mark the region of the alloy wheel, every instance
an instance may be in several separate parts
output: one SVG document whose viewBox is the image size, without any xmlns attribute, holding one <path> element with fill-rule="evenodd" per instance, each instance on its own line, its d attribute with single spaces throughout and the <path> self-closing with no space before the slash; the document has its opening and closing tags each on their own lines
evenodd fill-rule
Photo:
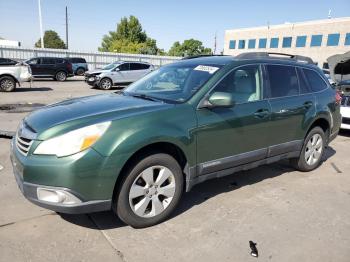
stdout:
<svg viewBox="0 0 350 262">
<path fill-rule="evenodd" d="M 141 217 L 148 218 L 156 216 L 160 214 L 168 207 L 172 200 L 175 194 L 175 189 L 176 187 L 174 174 L 167 168 L 163 166 L 151 166 L 140 173 L 135 180 L 132 185 L 129 192 L 129 203 L 132 210 L 137 216 Z"/>
<path fill-rule="evenodd" d="M 320 134 L 314 134 L 307 143 L 305 151 L 305 160 L 308 165 L 311 166 L 318 162 L 319 161 L 322 154 L 323 148 L 323 140 Z"/>
<path fill-rule="evenodd" d="M 1 90 L 7 91 L 10 90 L 14 89 L 14 82 L 8 79 L 4 79 L 3 81 L 2 79 L 0 86 Z"/>
<path fill-rule="evenodd" d="M 105 79 L 104 78 L 101 82 L 101 87 L 102 89 L 106 89 L 106 90 L 111 88 L 112 85 L 110 81 L 111 80 Z"/>
</svg>

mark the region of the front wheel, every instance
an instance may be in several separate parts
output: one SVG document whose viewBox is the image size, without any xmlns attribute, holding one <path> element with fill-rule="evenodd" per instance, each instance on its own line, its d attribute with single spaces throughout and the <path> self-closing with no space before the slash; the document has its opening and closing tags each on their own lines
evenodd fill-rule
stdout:
<svg viewBox="0 0 350 262">
<path fill-rule="evenodd" d="M 176 160 L 170 155 L 159 153 L 140 159 L 136 165 L 132 167 L 126 172 L 126 176 L 114 201 L 113 208 L 121 220 L 135 228 L 141 228 L 151 226 L 159 223 L 165 220 L 172 212 L 176 207 L 181 197 L 183 190 L 183 174 L 181 168 Z"/>
<path fill-rule="evenodd" d="M 299 158 L 291 159 L 291 164 L 297 169 L 304 172 L 311 171 L 318 167 L 320 165 L 325 149 L 325 143 L 326 141 L 325 134 L 322 128 L 318 127 L 314 127 L 308 134 L 306 138 Z"/>
<path fill-rule="evenodd" d="M 108 78 L 105 78 L 101 79 L 99 86 L 100 88 L 104 90 L 108 90 L 112 88 L 113 84 L 111 80 Z"/>
</svg>

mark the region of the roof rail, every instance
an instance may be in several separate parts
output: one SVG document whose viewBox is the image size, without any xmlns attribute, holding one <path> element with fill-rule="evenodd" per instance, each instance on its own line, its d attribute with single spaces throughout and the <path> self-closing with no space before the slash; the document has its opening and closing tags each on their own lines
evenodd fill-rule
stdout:
<svg viewBox="0 0 350 262">
<path fill-rule="evenodd" d="M 292 60 L 304 63 L 311 64 L 315 64 L 315 62 L 309 57 L 299 55 L 287 54 L 283 53 L 265 52 L 245 52 L 247 53 L 242 53 L 236 56 L 235 57 L 235 58 L 242 59 L 257 59 L 261 58 L 278 59 L 292 59 Z"/>
<path fill-rule="evenodd" d="M 229 56 L 227 55 L 211 54 L 201 54 L 203 55 L 198 55 L 183 57 L 182 60 L 192 59 L 197 58 L 204 57 L 219 56 Z"/>
</svg>

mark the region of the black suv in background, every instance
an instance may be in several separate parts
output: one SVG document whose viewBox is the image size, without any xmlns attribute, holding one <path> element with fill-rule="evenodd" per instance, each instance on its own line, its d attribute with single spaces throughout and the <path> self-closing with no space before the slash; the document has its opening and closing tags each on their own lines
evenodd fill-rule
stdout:
<svg viewBox="0 0 350 262">
<path fill-rule="evenodd" d="M 74 76 L 72 64 L 68 60 L 64 58 L 50 57 L 38 57 L 30 59 L 25 62 L 30 65 L 32 72 L 33 78 L 52 78 L 58 81 L 65 81 L 69 77 Z"/>
</svg>

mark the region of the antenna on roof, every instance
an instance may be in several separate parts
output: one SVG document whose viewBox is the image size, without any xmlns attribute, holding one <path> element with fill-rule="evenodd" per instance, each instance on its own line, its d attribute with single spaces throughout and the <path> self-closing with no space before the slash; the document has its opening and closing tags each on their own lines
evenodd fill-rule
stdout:
<svg viewBox="0 0 350 262">
<path fill-rule="evenodd" d="M 331 15 L 332 10 L 330 8 L 328 14 L 328 19 L 331 19 L 332 18 Z"/>
</svg>

